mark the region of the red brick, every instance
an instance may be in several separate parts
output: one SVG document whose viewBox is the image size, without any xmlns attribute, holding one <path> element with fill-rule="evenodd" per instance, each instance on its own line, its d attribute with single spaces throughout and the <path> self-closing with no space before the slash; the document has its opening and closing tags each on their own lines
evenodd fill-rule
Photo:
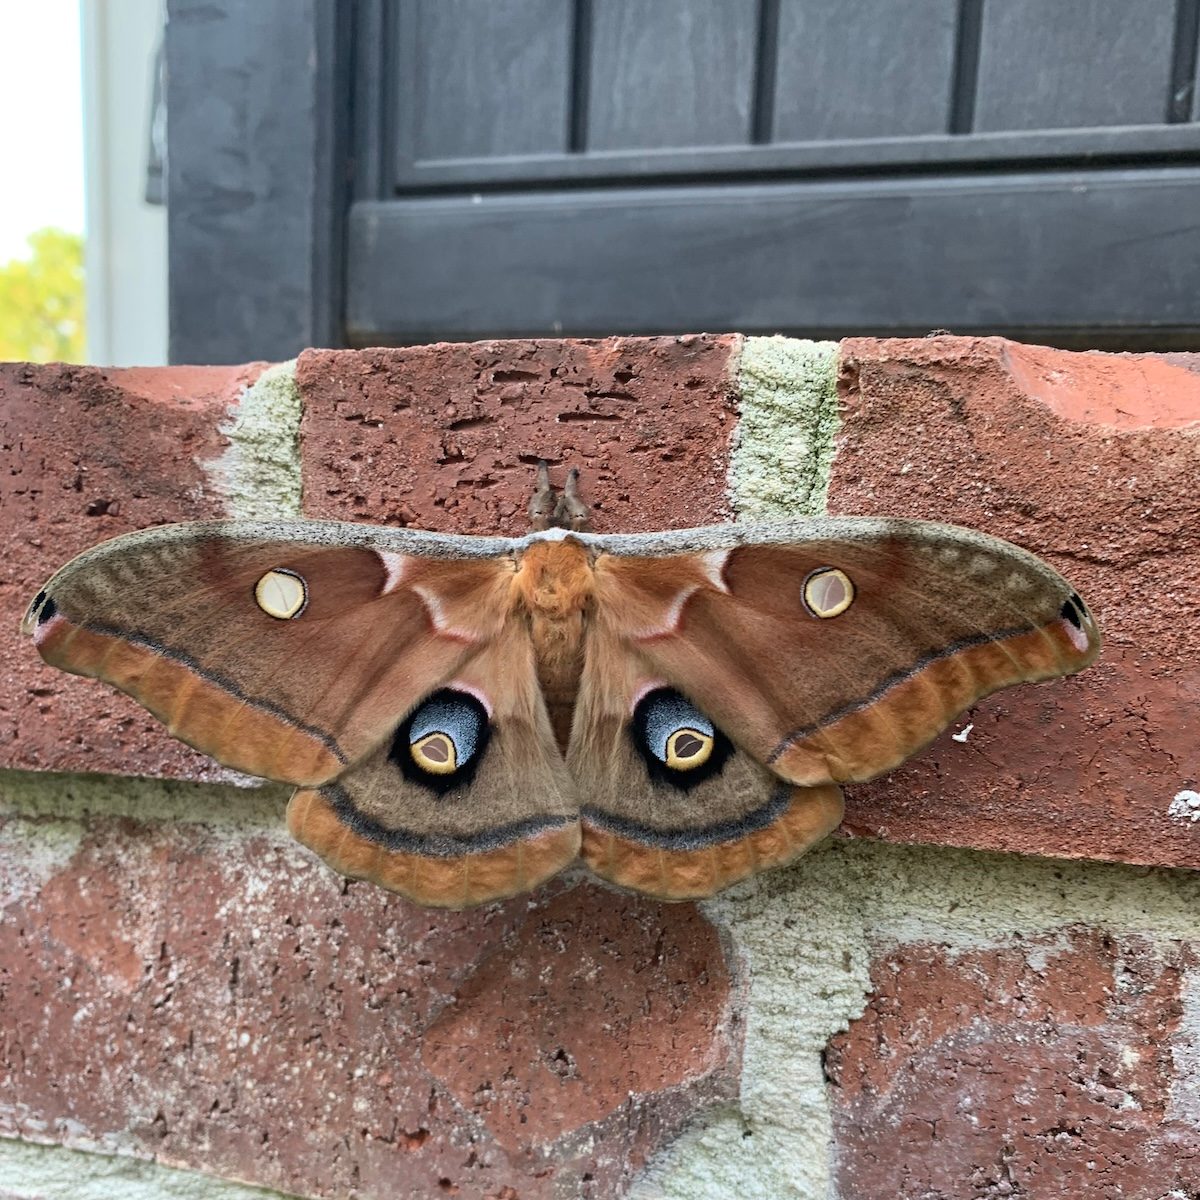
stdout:
<svg viewBox="0 0 1200 1200">
<path fill-rule="evenodd" d="M 852 789 L 845 828 L 893 840 L 953 844 L 1048 855 L 1200 867 L 1200 828 L 1167 814 L 1175 793 L 1199 784 L 1200 626 L 1194 618 L 1200 589 L 1200 471 L 1200 380 L 1187 357 L 1082 355 L 990 339 L 938 338 L 906 341 L 850 340 L 843 346 L 841 383 L 844 417 L 830 489 L 831 512 L 884 513 L 952 521 L 1011 539 L 1043 556 L 1073 581 L 1098 617 L 1106 643 L 1100 662 L 1067 682 L 1006 691 L 982 703 L 962 721 L 975 723 L 966 743 L 953 742 L 949 731 L 921 756 L 873 785 Z"/>
<path fill-rule="evenodd" d="M 165 522 L 223 516 L 220 497 L 210 490 L 200 463 L 218 457 L 226 444 L 217 427 L 244 387 L 255 380 L 263 365 L 110 370 L 56 364 L 45 366 L 0 363 L 0 528 L 4 541 L 4 566 L 0 586 L 0 763 L 31 769 L 213 778 L 221 772 L 211 761 L 173 740 L 137 705 L 100 684 L 71 677 L 44 665 L 17 629 L 26 607 L 45 579 L 74 555 L 107 537 Z"/>
<path fill-rule="evenodd" d="M 302 429 L 305 509 L 309 516 L 361 520 L 458 533 L 516 536 L 528 531 L 526 511 L 538 458 L 551 462 L 558 483 L 571 465 L 581 469 L 583 491 L 598 531 L 636 531 L 694 526 L 726 519 L 728 450 L 736 425 L 730 393 L 730 359 L 737 339 L 700 335 L 684 337 L 492 342 L 356 351 L 308 351 L 298 359 L 297 380 L 306 406 Z"/>
<path fill-rule="evenodd" d="M 553 1167 L 562 1187 L 565 1164 L 545 1154 L 558 1140 L 602 1123 L 600 1141 L 609 1148 L 595 1177 L 602 1195 L 608 1195 L 662 1136 L 662 1114 L 649 1129 L 638 1097 L 670 1096 L 723 1065 L 729 1052 L 725 1030 L 728 981 L 716 932 L 691 905 L 664 906 L 586 887 L 555 898 L 528 921 L 506 949 L 485 962 L 426 1034 L 422 1060 L 467 1112 L 476 1114 L 508 1155 Z M 687 1089 L 665 1115 L 682 1120 L 698 1102 L 694 1089 Z"/>
<path fill-rule="evenodd" d="M 1159 952 L 1141 939 L 1079 930 L 1062 935 L 1015 941 L 1012 946 L 956 952 L 943 946 L 907 945 L 875 961 L 872 971 L 873 994 L 865 1014 L 832 1042 L 825 1058 L 832 1095 L 838 1181 L 842 1196 L 956 1200 L 1025 1195 L 1040 1200 L 1157 1200 L 1168 1195 L 1192 1195 L 1200 1184 L 1200 1134 L 1169 1107 L 1174 1055 L 1183 1045 L 1179 1024 L 1181 976 L 1195 960 L 1191 946 Z"/>
<path fill-rule="evenodd" d="M 729 981 L 717 937 L 692 906 L 665 906 L 558 881 L 537 895 L 463 914 L 425 911 L 369 885 L 344 883 L 281 837 L 233 835 L 195 825 L 93 818 L 78 851 L 39 887 L 21 888 L 0 927 L 0 1134 L 85 1146 L 113 1142 L 136 1154 L 314 1197 L 495 1196 L 510 1188 L 524 1200 L 568 1195 L 598 1200 L 618 1193 L 637 1166 L 715 1096 L 730 1093 L 737 1048 L 729 1042 Z"/>
<path fill-rule="evenodd" d="M 341 883 L 279 837 L 90 816 L 79 851 L 38 888 L 19 888 L 0 928 L 0 1134 L 123 1147 L 139 1154 L 313 1196 L 610 1197 L 690 1118 L 735 1090 L 740 1006 L 717 936 L 693 906 L 660 906 L 559 879 L 532 896 L 465 914 L 427 913 L 366 885 Z M 1198 540 L 1197 441 L 1187 422 L 1200 408 L 1196 359 L 1078 356 L 995 341 L 934 339 L 916 343 L 848 342 L 844 356 L 846 417 L 831 491 L 834 508 L 954 519 L 1017 539 L 1064 568 L 1096 608 L 1109 639 L 1102 663 L 1075 682 L 1007 693 L 978 707 L 966 746 L 944 739 L 916 763 L 851 799 L 852 828 L 881 837 L 1197 864 L 1195 828 L 1165 817 L 1196 756 Z M 1173 1120 L 1166 1102 L 1186 952 L 1162 958 L 1142 943 L 1079 932 L 1064 940 L 966 952 L 909 946 L 876 964 L 873 1006 L 828 1053 L 844 1196 L 1158 1196 L 1196 1188 L 1197 1135 Z M 732 412 L 727 389 L 733 339 L 696 337 L 308 353 L 299 364 L 308 513 L 478 533 L 521 533 L 534 460 L 580 466 L 599 529 L 653 529 L 723 519 Z M 0 587 L 11 632 L 31 591 L 74 551 L 124 529 L 221 513 L 197 463 L 221 453 L 217 422 L 256 369 L 103 373 L 80 368 L 0 368 L 1 496 L 14 573 Z M 11 653 L 0 696 L 0 749 L 17 765 L 202 777 L 214 770 L 105 688 L 44 671 L 25 643 Z"/>
</svg>

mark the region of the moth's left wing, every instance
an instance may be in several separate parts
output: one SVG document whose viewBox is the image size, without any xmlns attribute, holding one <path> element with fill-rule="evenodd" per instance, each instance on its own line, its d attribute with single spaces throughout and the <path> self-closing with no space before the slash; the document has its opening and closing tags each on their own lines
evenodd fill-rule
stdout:
<svg viewBox="0 0 1200 1200">
<path fill-rule="evenodd" d="M 342 774 L 381 744 L 411 708 L 490 642 L 505 622 L 514 567 L 509 543 L 501 539 L 450 538 L 346 523 L 295 521 L 265 522 L 235 521 L 166 526 L 113 539 L 80 555 L 56 573 L 32 602 L 24 624 L 46 662 L 70 672 L 100 678 L 127 692 L 167 725 L 171 733 L 234 769 L 284 782 L 319 785 Z"/>
<path fill-rule="evenodd" d="M 923 521 L 827 518 L 768 525 L 736 525 L 671 533 L 593 538 L 598 610 L 618 644 L 652 677 L 680 691 L 755 760 L 792 784 L 808 786 L 868 779 L 891 768 L 922 748 L 972 703 L 1001 687 L 1073 673 L 1093 661 L 1101 647 L 1097 625 L 1073 587 L 1039 558 L 1013 545 L 966 529 Z"/>
</svg>

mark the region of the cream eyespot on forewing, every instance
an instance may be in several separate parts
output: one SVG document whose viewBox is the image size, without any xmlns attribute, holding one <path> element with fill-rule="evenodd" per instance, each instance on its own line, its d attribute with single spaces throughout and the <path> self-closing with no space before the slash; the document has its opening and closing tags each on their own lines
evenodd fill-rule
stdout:
<svg viewBox="0 0 1200 1200">
<path fill-rule="evenodd" d="M 834 567 L 823 567 L 811 572 L 804 582 L 802 594 L 804 606 L 812 616 L 822 619 L 830 619 L 839 616 L 850 608 L 855 598 L 855 589 L 852 581 L 844 571 Z"/>
<path fill-rule="evenodd" d="M 291 620 L 301 615 L 308 603 L 308 591 L 307 584 L 303 577 L 295 571 L 280 567 L 266 572 L 257 581 L 254 591 L 255 602 L 264 613 L 279 620 Z"/>
</svg>

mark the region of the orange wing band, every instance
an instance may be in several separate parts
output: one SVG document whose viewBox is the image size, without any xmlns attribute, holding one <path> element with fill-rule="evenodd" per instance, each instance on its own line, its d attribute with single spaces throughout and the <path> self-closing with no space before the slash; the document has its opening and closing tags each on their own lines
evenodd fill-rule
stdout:
<svg viewBox="0 0 1200 1200">
<path fill-rule="evenodd" d="M 291 835 L 314 851 L 340 874 L 367 880 L 426 906 L 459 909 L 514 895 L 532 889 L 564 868 L 578 856 L 580 840 L 579 824 L 572 820 L 515 840 L 506 845 L 455 856 L 438 856 L 394 850 L 377 840 L 359 834 L 340 818 L 329 798 L 320 790 L 300 789 L 291 797 L 286 818 Z"/>
<path fill-rule="evenodd" d="M 840 782 L 860 782 L 890 770 L 923 748 L 939 732 L 980 698 L 1009 685 L 1053 678 L 1064 674 L 1063 661 L 1073 649 L 1059 621 L 1052 625 L 957 650 L 890 685 L 864 703 L 813 728 L 793 731 L 766 761 L 772 770 L 797 785 L 807 786 L 833 778 Z"/>
<path fill-rule="evenodd" d="M 182 662 L 139 643 L 72 624 L 59 614 L 39 629 L 38 648 L 46 662 L 79 675 L 101 678 L 134 698 L 167 726 L 168 732 L 237 771 L 294 784 L 321 784 L 343 772 L 347 765 L 332 739 L 293 723 L 252 700 L 242 699 Z"/>
<path fill-rule="evenodd" d="M 837 785 L 790 789 L 790 800 L 780 815 L 770 824 L 753 832 L 693 849 L 666 848 L 624 836 L 583 818 L 581 856 L 594 873 L 616 884 L 663 900 L 678 901 L 705 898 L 753 873 L 783 864 L 802 854 L 838 826 L 843 814 L 843 796 Z"/>
</svg>

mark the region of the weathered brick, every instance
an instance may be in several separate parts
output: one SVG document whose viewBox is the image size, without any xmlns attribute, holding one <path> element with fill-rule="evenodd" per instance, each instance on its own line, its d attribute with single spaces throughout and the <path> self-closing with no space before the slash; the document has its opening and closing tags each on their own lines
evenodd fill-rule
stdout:
<svg viewBox="0 0 1200 1200">
<path fill-rule="evenodd" d="M 578 467 L 597 531 L 634 531 L 694 526 L 725 519 L 729 444 L 737 428 L 729 375 L 735 338 L 700 336 L 495 342 L 356 351 L 308 351 L 298 359 L 297 381 L 306 404 L 302 430 L 305 514 L 470 534 L 519 535 L 529 530 L 526 511 L 538 459 L 552 463 L 558 483 L 569 466 Z"/>
<path fill-rule="evenodd" d="M 503 951 L 488 958 L 425 1032 L 422 1061 L 465 1111 L 481 1121 L 494 1141 L 515 1161 L 553 1172 L 558 1190 L 595 1181 L 597 1196 L 614 1195 L 663 1141 L 715 1095 L 732 1093 L 730 1013 L 725 1005 L 730 984 L 716 932 L 692 905 L 652 905 L 589 886 L 553 897 L 525 922 Z M 599 1155 L 563 1151 L 586 1142 L 606 1147 Z"/>
<path fill-rule="evenodd" d="M 283 838 L 282 824 L 235 837 L 189 824 L 113 821 L 98 813 L 77 830 L 81 846 L 37 886 L 23 887 L 3 929 L 4 1007 L 14 1020 L 4 1043 L 5 1092 L 19 1099 L 3 1116 L 8 1134 L 120 1149 L 308 1195 L 609 1196 L 621 1192 L 639 1165 L 700 1109 L 733 1091 L 739 1024 L 729 1016 L 729 975 L 716 934 L 692 906 L 660 906 L 560 880 L 530 898 L 459 915 L 429 914 L 373 888 L 339 883 Z M 521 532 L 537 456 L 582 467 L 597 513 L 620 511 L 609 527 L 684 525 L 723 514 L 731 415 L 727 364 L 734 340 L 700 338 L 580 346 L 523 344 L 371 354 L 309 354 L 300 366 L 309 515 L 405 520 L 388 508 L 395 488 L 423 527 Z M 208 762 L 129 756 L 96 768 L 205 778 Z M 183 481 L 194 507 L 171 518 L 220 515 L 201 478 Z M 365 397 L 390 415 L 383 426 L 345 410 L 362 378 Z M 337 483 L 343 470 L 370 492 L 369 512 Z M 505 422 L 514 410 L 531 440 L 529 451 L 505 456 L 521 439 Z M 106 709 L 114 703 L 107 688 L 57 676 L 86 691 Z M 215 458 L 224 402 L 208 413 Z M 447 394 L 465 407 L 465 426 L 444 412 Z M 468 474 L 470 462 L 504 475 L 497 481 Z M 117 458 L 125 479 L 150 466 Z M 604 453 L 614 445 L 630 450 L 605 467 Z M 446 462 L 426 452 L 447 437 Z M 16 847 L 0 864 L 20 871 Z M 323 491 L 315 447 L 329 469 Z M 80 718 L 85 749 L 93 724 Z"/>
<path fill-rule="evenodd" d="M 1200 784 L 1200 628 L 1195 619 L 1200 576 L 1200 376 L 1194 372 L 1200 356 L 1076 354 L 992 339 L 936 338 L 906 341 L 850 340 L 843 345 L 841 389 L 845 412 L 830 484 L 829 508 L 836 513 L 883 513 L 952 521 L 1006 537 L 1048 559 L 1075 583 L 1097 616 L 1106 640 L 1101 659 L 1081 675 L 1062 682 L 1006 691 L 979 704 L 959 725 L 974 724 L 964 743 L 947 732 L 929 749 L 895 773 L 851 792 L 845 828 L 872 836 L 1042 854 L 1200 867 L 1200 826 L 1169 813 L 1173 797 Z"/>
<path fill-rule="evenodd" d="M 377 888 L 342 881 L 287 839 L 264 798 L 175 784 L 175 807 L 204 796 L 208 821 L 93 816 L 84 823 L 0 817 L 0 1012 L 0 1135 L 119 1150 L 312 1197 L 496 1196 L 596 1198 L 619 1195 L 641 1162 L 698 1110 L 733 1088 L 737 1024 L 729 1022 L 730 981 L 716 933 L 691 906 L 660 905 L 562 880 L 528 897 L 462 914 L 424 911 Z M 258 827 L 237 820 L 247 804 L 260 811 Z"/>
<path fill-rule="evenodd" d="M 858 898 L 806 886 L 805 867 L 760 886 L 776 897 L 776 964 L 734 957 L 694 907 L 651 905 L 566 877 L 530 896 L 465 914 L 427 913 L 365 885 L 341 883 L 283 835 L 280 794 L 123 782 L 141 798 L 124 809 L 90 797 L 71 819 L 18 803 L 0 823 L 0 1134 L 134 1153 L 313 1196 L 454 1195 L 502 1200 L 621 1196 L 646 1159 L 737 1089 L 745 1019 L 769 1039 L 803 962 L 808 996 L 836 995 L 849 1018 L 862 999 L 850 949 Z M 1008 692 L 977 707 L 966 743 L 944 738 L 914 763 L 851 798 L 851 830 L 889 838 L 1198 865 L 1199 824 L 1166 815 L 1174 792 L 1196 784 L 1198 530 L 1195 489 L 1200 388 L 1195 357 L 1075 355 L 996 341 L 933 339 L 843 347 L 845 421 L 833 470 L 831 508 L 958 520 L 1019 541 L 1063 568 L 1095 607 L 1109 639 L 1104 658 L 1076 681 Z M 1197 1191 L 1193 1049 L 1179 1011 L 1195 986 L 1192 949 L 1082 928 L 989 946 L 909 942 L 875 960 L 871 1005 L 826 1054 L 842 1196 L 1159 1196 Z M 523 532 L 534 461 L 580 466 L 600 530 L 676 527 L 723 519 L 734 412 L 728 388 L 735 339 L 696 337 L 309 353 L 299 363 L 306 512 L 481 534 Z M 203 467 L 225 448 L 216 426 L 256 368 L 104 373 L 77 368 L 0 368 L 1 506 L 12 567 L 0 587 L 10 637 L 30 592 L 74 551 L 127 528 L 222 513 Z M 216 771 L 103 686 L 48 672 L 23 643 L 8 656 L 0 696 L 0 752 L 19 765 L 213 778 Z M 762 1111 L 789 1130 L 792 1059 L 750 1088 L 746 1110 L 721 1106 L 741 1154 L 772 1145 Z M 715 908 L 731 923 L 755 911 L 753 883 Z M 846 842 L 825 852 L 832 864 L 858 851 L 907 852 Z M 894 878 L 883 865 L 871 904 L 886 910 Z M 938 936 L 937 881 L 920 920 Z M 159 794 L 174 796 L 175 814 L 156 815 Z"/>
<path fill-rule="evenodd" d="M 1193 1194 L 1200 1185 L 1200 1138 L 1194 1124 L 1172 1104 L 1175 1058 L 1187 1040 L 1180 1028 L 1182 972 L 1195 962 L 1194 947 L 1179 944 L 1161 951 L 1143 939 L 1082 929 L 1049 937 L 1017 939 L 1009 946 L 956 951 L 935 945 L 909 944 L 877 959 L 872 968 L 873 993 L 865 1014 L 832 1042 L 825 1058 L 833 1105 L 840 1194 L 910 1200 L 1036 1196 L 1041 1200 L 1149 1200 Z"/>
<path fill-rule="evenodd" d="M 0 363 L 0 533 L 4 546 L 4 570 L 0 574 L 0 763 L 32 769 L 216 778 L 225 774 L 208 759 L 171 740 L 140 707 L 103 685 L 65 675 L 43 664 L 17 629 L 26 607 L 42 583 L 67 560 L 100 540 L 160 523 L 224 516 L 220 497 L 210 485 L 202 464 L 218 457 L 226 444 L 217 427 L 244 388 L 256 378 L 262 364 L 239 367 L 192 367 L 116 369 Z"/>
</svg>

